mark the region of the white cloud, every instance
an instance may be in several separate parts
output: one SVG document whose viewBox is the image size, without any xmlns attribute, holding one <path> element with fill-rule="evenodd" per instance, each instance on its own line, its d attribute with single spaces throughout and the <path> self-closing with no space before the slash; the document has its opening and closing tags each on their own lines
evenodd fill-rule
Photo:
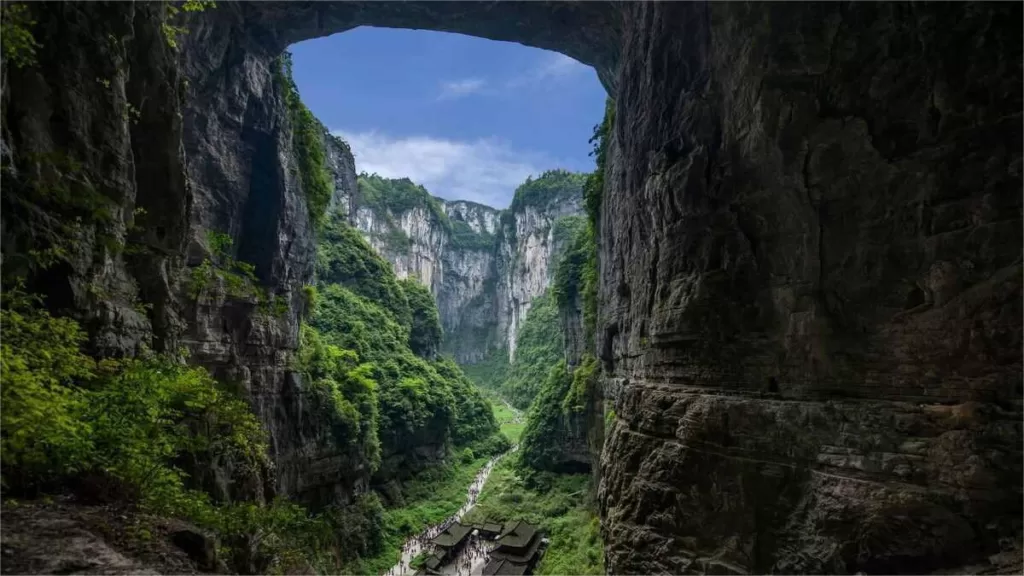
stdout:
<svg viewBox="0 0 1024 576">
<path fill-rule="evenodd" d="M 478 78 L 469 78 L 459 80 L 446 82 L 442 83 L 440 93 L 437 99 L 442 100 L 459 98 L 470 94 L 482 91 L 486 84 L 485 80 Z"/>
<path fill-rule="evenodd" d="M 537 175 L 560 164 L 543 154 L 517 151 L 497 140 L 458 141 L 424 136 L 390 136 L 376 131 L 357 133 L 335 130 L 333 134 L 343 138 L 349 143 L 356 159 L 357 172 L 375 173 L 390 178 L 407 177 L 414 182 L 423 185 L 430 193 L 451 200 L 470 200 L 497 208 L 504 208 L 510 203 L 515 188 L 531 175 Z"/>
<path fill-rule="evenodd" d="M 515 77 L 508 81 L 508 87 L 519 87 L 530 84 L 534 84 L 576 74 L 587 69 L 587 66 L 564 54 L 551 52 L 545 52 L 536 65 L 527 72 Z"/>
</svg>

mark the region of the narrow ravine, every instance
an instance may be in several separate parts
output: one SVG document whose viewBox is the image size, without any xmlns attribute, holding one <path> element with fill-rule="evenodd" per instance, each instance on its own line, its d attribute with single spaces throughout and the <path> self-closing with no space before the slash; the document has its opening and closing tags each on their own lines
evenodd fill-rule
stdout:
<svg viewBox="0 0 1024 576">
<path fill-rule="evenodd" d="M 417 571 L 410 564 L 416 556 L 430 547 L 429 541 L 453 523 L 459 521 L 473 508 L 495 465 L 504 457 L 517 451 L 520 445 L 516 442 L 509 450 L 491 459 L 477 474 L 467 491 L 466 502 L 456 513 L 443 521 L 428 527 L 419 534 L 408 538 L 402 547 L 400 561 L 387 572 L 387 576 L 410 576 Z M 455 559 L 441 567 L 442 573 L 457 576 L 473 576 L 480 575 L 486 562 L 486 551 L 483 547 L 485 542 L 475 542 L 462 548 Z M 522 412 L 502 398 L 501 400 L 509 410 L 515 414 L 513 422 L 520 423 L 523 417 Z"/>
</svg>

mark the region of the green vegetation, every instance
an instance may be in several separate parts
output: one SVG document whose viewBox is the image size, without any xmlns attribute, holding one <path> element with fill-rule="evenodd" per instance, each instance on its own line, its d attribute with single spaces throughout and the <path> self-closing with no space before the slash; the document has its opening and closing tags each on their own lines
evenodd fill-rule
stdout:
<svg viewBox="0 0 1024 576">
<path fill-rule="evenodd" d="M 592 511 L 592 489 L 588 475 L 558 475 L 546 473 L 534 474 L 528 482 L 518 475 L 513 459 L 505 458 L 495 466 L 474 508 L 467 516 L 467 521 L 476 522 L 487 520 L 501 522 L 520 519 L 540 525 L 551 539 L 550 545 L 536 571 L 537 574 L 576 575 L 604 574 L 603 545 L 600 535 L 599 521 Z"/>
<path fill-rule="evenodd" d="M 562 411 L 567 414 L 573 412 L 583 412 L 590 395 L 595 389 L 600 368 L 597 360 L 591 353 L 586 353 L 583 357 L 581 364 L 573 371 L 571 387 L 566 393 L 562 401 Z"/>
<path fill-rule="evenodd" d="M 488 457 L 508 450 L 511 442 L 499 432 L 492 408 L 454 362 L 446 358 L 434 358 L 442 336 L 438 313 L 429 289 L 412 280 L 398 281 L 389 265 L 339 215 L 331 215 L 322 231 L 319 250 L 317 304 L 305 329 L 298 363 L 315 383 L 310 393 L 319 395 L 315 405 L 325 408 L 338 442 L 347 442 L 376 468 L 380 452 L 411 457 L 418 445 L 448 442 L 453 449 L 453 463 L 428 469 L 404 483 L 401 497 L 389 510 L 384 510 L 365 544 L 357 543 L 344 562 L 353 573 L 376 573 L 395 565 L 403 539 L 454 513 L 463 504 L 467 487 Z M 376 422 L 376 436 L 370 429 Z"/>
<path fill-rule="evenodd" d="M 422 357 L 431 357 L 436 354 L 442 339 L 442 329 L 439 314 L 432 295 L 428 289 L 413 278 L 399 281 L 402 289 L 407 298 L 411 313 L 409 345 L 414 353 Z"/>
<path fill-rule="evenodd" d="M 601 123 L 595 126 L 590 142 L 593 146 L 591 156 L 595 157 L 596 164 L 595 171 L 588 175 L 583 189 L 585 209 L 593 227 L 597 230 L 600 219 L 600 212 L 604 186 L 604 175 L 606 167 L 608 148 L 608 142 L 614 128 L 615 110 L 614 100 L 609 97 L 606 101 L 604 116 Z"/>
<path fill-rule="evenodd" d="M 571 234 L 567 248 L 557 265 L 551 288 L 559 310 L 569 310 L 574 308 L 578 299 L 583 301 L 584 324 L 588 347 L 593 348 L 594 329 L 596 325 L 597 271 L 597 250 L 593 228 L 588 222 L 581 226 L 575 226 L 564 231 Z"/>
<path fill-rule="evenodd" d="M 517 335 L 516 355 L 508 371 L 509 376 L 501 386 L 502 395 L 518 408 L 523 409 L 528 408 L 538 392 L 550 368 L 563 358 L 563 339 L 558 311 L 549 291 L 533 301 L 525 319 Z"/>
<path fill-rule="evenodd" d="M 388 179 L 375 174 L 362 173 L 358 177 L 359 205 L 367 207 L 384 216 L 398 216 L 416 208 L 424 208 L 444 229 L 450 229 L 451 225 L 444 210 L 443 202 L 439 199 L 430 195 L 424 187 L 416 184 L 407 178 L 395 179 Z"/>
<path fill-rule="evenodd" d="M 519 460 L 524 466 L 537 471 L 555 469 L 561 449 L 556 440 L 564 435 L 560 428 L 562 424 L 563 406 L 572 387 L 572 376 L 567 370 L 565 362 L 561 361 L 554 365 L 550 370 L 527 414 L 527 422 L 521 438 L 521 448 L 519 452 Z"/>
<path fill-rule="evenodd" d="M 12 225 L 5 238 L 6 246 L 2 272 L 5 284 L 27 279 L 41 271 L 59 264 L 74 264 L 89 256 L 93 247 L 112 254 L 121 252 L 125 248 L 122 236 L 116 230 L 118 200 L 107 195 L 111 190 L 94 186 L 94 178 L 83 163 L 68 154 L 51 150 L 51 152 L 18 154 L 10 164 L 4 156 L 3 173 L 4 192 L 0 197 L 2 208 Z"/>
<path fill-rule="evenodd" d="M 404 230 L 395 226 L 390 226 L 387 231 L 376 237 L 383 242 L 386 250 L 396 253 L 407 253 L 413 244 L 413 240 L 406 234 Z"/>
<path fill-rule="evenodd" d="M 587 218 L 581 215 L 579 216 L 566 216 L 556 219 L 552 226 L 552 235 L 554 240 L 557 245 L 567 245 L 572 242 L 587 225 Z"/>
<path fill-rule="evenodd" d="M 301 100 L 292 76 L 292 63 L 290 53 L 284 52 L 278 62 L 277 76 L 282 88 L 292 127 L 292 153 L 298 164 L 298 170 L 303 191 L 306 198 L 310 221 L 319 226 L 326 213 L 333 190 L 332 178 L 326 167 L 325 129 Z"/>
<path fill-rule="evenodd" d="M 468 488 L 479 471 L 490 457 L 479 457 L 469 462 L 431 468 L 420 473 L 413 479 L 404 484 L 400 502 L 395 507 L 384 511 L 381 534 L 381 545 L 375 554 L 363 558 L 347 567 L 346 573 L 357 574 L 378 574 L 393 567 L 399 560 L 401 547 L 405 539 L 420 532 L 429 525 L 435 524 L 454 514 L 464 504 Z"/>
<path fill-rule="evenodd" d="M 391 315 L 399 324 L 407 326 L 411 323 L 412 315 L 407 298 L 396 278 L 390 264 L 379 256 L 356 229 L 350 226 L 339 213 L 333 213 L 327 219 L 321 232 L 317 252 L 316 274 L 321 284 L 336 284 L 341 285 L 379 305 L 384 312 Z"/>
<path fill-rule="evenodd" d="M 236 477 L 260 476 L 267 467 L 265 434 L 246 403 L 223 390 L 202 368 L 188 367 L 165 355 L 146 354 L 134 359 L 96 361 L 79 351 L 86 337 L 74 320 L 53 317 L 41 308 L 39 300 L 15 288 L 5 290 L 0 318 L 4 328 L 4 344 L 0 351 L 0 392 L 4 408 L 0 417 L 0 460 L 5 496 L 30 496 L 71 487 L 93 498 L 129 500 L 148 513 L 184 517 L 217 534 L 233 567 L 268 572 L 285 570 L 299 558 L 313 558 L 326 548 L 324 536 L 333 533 L 323 517 L 311 517 L 301 508 L 281 500 L 264 507 L 249 503 L 213 504 L 205 493 L 191 487 L 181 462 L 231 461 Z"/>
<path fill-rule="evenodd" d="M 381 454 L 378 433 L 379 418 L 378 413 L 377 383 L 370 377 L 374 366 L 360 362 L 356 353 L 324 342 L 319 333 L 308 325 L 302 325 L 301 330 L 301 341 L 295 364 L 296 371 L 303 375 L 314 404 L 331 426 L 335 444 L 341 447 L 356 447 L 372 471 L 379 467 Z"/>
<path fill-rule="evenodd" d="M 389 265 L 378 256 L 359 234 L 335 214 L 329 221 L 321 236 L 318 273 L 321 284 L 317 307 L 309 321 L 326 343 L 351 352 L 367 367 L 366 375 L 377 384 L 379 438 L 388 453 L 402 453 L 432 439 L 443 442 L 448 438 L 458 446 L 473 445 L 475 449 L 492 450 L 502 442 L 493 438 L 498 430 L 487 402 L 456 365 L 448 359 L 433 359 L 440 341 L 441 331 L 437 309 L 428 290 L 414 281 L 398 281 Z"/>
<path fill-rule="evenodd" d="M 463 364 L 461 367 L 466 376 L 481 389 L 496 392 L 500 391 L 502 385 L 508 377 L 509 365 L 507 348 L 497 348 L 491 350 L 483 360 L 474 364 Z"/>
<path fill-rule="evenodd" d="M 582 288 L 584 311 L 584 324 L 589 347 L 593 349 L 597 321 L 598 293 L 598 251 L 597 240 L 599 236 L 600 212 L 604 189 L 604 175 L 606 168 L 609 140 L 612 134 L 615 113 L 614 100 L 607 98 L 604 117 L 599 125 L 595 126 L 594 133 L 589 142 L 594 146 L 591 154 L 596 160 L 595 170 L 588 176 L 584 185 L 584 204 L 590 225 L 584 233 L 577 234 L 570 251 L 575 253 L 578 260 L 583 253 L 587 256 L 582 267 L 578 267 L 578 261 L 572 273 L 576 277 L 571 281 L 577 291 Z"/>
<path fill-rule="evenodd" d="M 513 443 L 518 443 L 523 430 L 525 426 L 522 415 L 507 406 L 504 400 L 494 391 L 485 390 L 484 394 L 490 401 L 493 409 L 494 417 L 499 426 L 500 432 Z"/>
<path fill-rule="evenodd" d="M 178 37 L 183 34 L 187 34 L 188 30 L 183 26 L 171 24 L 171 21 L 177 17 L 180 12 L 191 13 L 204 11 L 205 9 L 215 7 L 215 2 L 211 0 L 187 0 L 179 5 L 169 2 L 165 4 L 165 15 L 161 27 L 167 45 L 172 49 L 178 49 Z"/>
<path fill-rule="evenodd" d="M 545 172 L 537 180 L 530 177 L 516 189 L 509 211 L 513 213 L 519 211 L 527 206 L 542 208 L 573 198 L 581 198 L 586 175 L 562 170 L 550 170 Z"/>
<path fill-rule="evenodd" d="M 479 251 L 495 249 L 496 244 L 496 240 L 494 236 L 484 231 L 478 233 L 465 221 L 457 219 L 451 219 L 452 230 L 451 235 L 453 247 L 466 250 L 475 250 Z"/>
<path fill-rule="evenodd" d="M 482 389 L 492 391 L 507 399 L 514 407 L 524 410 L 528 408 L 539 390 L 551 366 L 563 359 L 563 342 L 558 311 L 549 291 L 534 300 L 517 335 L 517 346 L 515 359 L 510 365 L 507 350 L 503 348 L 494 349 L 479 363 L 461 365 L 465 374 Z"/>
<path fill-rule="evenodd" d="M 40 47 L 33 35 L 31 29 L 37 23 L 33 20 L 27 5 L 7 2 L 0 6 L 0 45 L 4 64 L 12 64 L 19 68 L 34 65 L 36 61 L 36 48 Z"/>
<path fill-rule="evenodd" d="M 200 265 L 191 269 L 187 283 L 188 294 L 195 300 L 200 299 L 207 289 L 217 282 L 224 290 L 227 297 L 242 300 L 253 300 L 256 304 L 259 312 L 269 315 L 280 316 L 288 312 L 288 301 L 281 295 L 269 295 L 259 284 L 253 264 L 237 260 L 230 254 L 233 243 L 232 238 L 226 234 L 207 231 L 207 243 L 212 255 Z"/>
</svg>

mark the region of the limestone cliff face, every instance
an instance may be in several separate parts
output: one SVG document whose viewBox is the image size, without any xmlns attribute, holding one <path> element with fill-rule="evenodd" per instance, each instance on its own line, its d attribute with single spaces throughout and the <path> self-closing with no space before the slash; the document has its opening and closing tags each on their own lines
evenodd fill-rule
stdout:
<svg viewBox="0 0 1024 576">
<path fill-rule="evenodd" d="M 516 345 L 515 337 L 532 301 L 543 293 L 551 283 L 559 250 L 555 241 L 553 224 L 560 217 L 582 214 L 582 188 L 565 201 L 547 205 L 542 208 L 529 205 L 517 209 L 513 207 L 503 224 L 501 237 L 503 241 L 497 250 L 499 270 L 503 272 L 500 276 L 498 290 L 498 331 L 504 335 L 510 361 L 514 358 Z"/>
<path fill-rule="evenodd" d="M 995 554 L 1018 538 L 1021 524 L 1021 63 L 1020 6 L 980 5 L 645 3 L 628 7 L 611 166 L 607 170 L 601 225 L 599 348 L 616 402 L 617 419 L 605 443 L 601 495 L 611 573 L 736 573 L 921 572 Z"/>
<path fill-rule="evenodd" d="M 429 287 L 437 302 L 445 334 L 445 349 L 461 362 L 472 363 L 481 360 L 492 350 L 506 348 L 511 359 L 515 352 L 515 337 L 532 301 L 543 293 L 550 283 L 558 250 L 553 233 L 553 223 L 560 218 L 581 213 L 582 194 L 578 178 L 538 203 L 522 203 L 503 211 L 467 201 L 444 201 L 421 192 L 414 203 L 396 203 L 395 199 L 408 192 L 411 183 L 370 177 L 363 180 L 363 191 L 340 203 L 349 205 L 349 219 L 379 253 L 392 263 L 399 278 L 414 278 Z M 337 182 L 355 180 L 349 164 L 339 163 L 338 169 L 350 173 L 334 175 Z"/>
</svg>

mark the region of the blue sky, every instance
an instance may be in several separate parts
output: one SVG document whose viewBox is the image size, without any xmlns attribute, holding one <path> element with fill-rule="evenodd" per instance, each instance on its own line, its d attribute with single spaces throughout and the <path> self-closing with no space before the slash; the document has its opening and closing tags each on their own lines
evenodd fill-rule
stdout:
<svg viewBox="0 0 1024 576">
<path fill-rule="evenodd" d="M 528 177 L 554 167 L 588 172 L 593 166 L 588 139 L 603 113 L 605 93 L 593 69 L 561 54 L 514 44 L 439 32 L 364 27 L 291 46 L 294 74 L 303 101 L 331 131 L 348 140 L 354 151 L 357 169 L 390 177 L 408 177 L 445 199 L 467 199 L 498 207 L 506 207 L 516 186 Z"/>
</svg>

